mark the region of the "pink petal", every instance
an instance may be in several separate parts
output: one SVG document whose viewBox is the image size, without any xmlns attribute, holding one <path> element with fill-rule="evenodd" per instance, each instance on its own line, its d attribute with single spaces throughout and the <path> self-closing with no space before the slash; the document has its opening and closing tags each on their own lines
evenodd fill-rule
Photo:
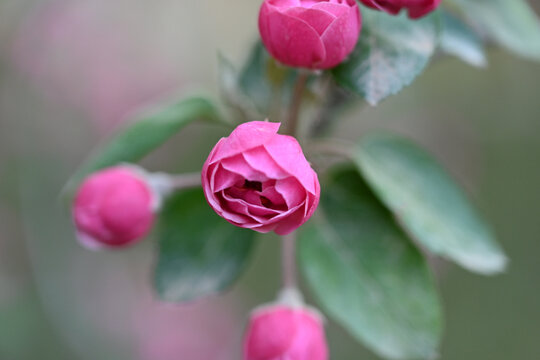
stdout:
<svg viewBox="0 0 540 360">
<path fill-rule="evenodd" d="M 244 360 L 328 360 L 328 351 L 324 332 L 323 321 L 318 313 L 306 308 L 294 308 L 282 305 L 271 305 L 258 310 L 252 314 L 244 346 Z"/>
<path fill-rule="evenodd" d="M 348 12 L 350 6 L 346 5 L 338 4 L 327 2 L 319 2 L 311 8 L 323 11 L 324 11 L 330 14 L 335 18 L 339 17 Z"/>
<path fill-rule="evenodd" d="M 277 135 L 272 138 L 271 141 L 264 145 L 269 155 L 286 171 L 297 179 L 307 191 L 313 194 L 317 193 L 314 180 L 318 176 L 313 170 L 303 154 L 302 150 L 295 138 L 285 135 Z"/>
<path fill-rule="evenodd" d="M 259 222 L 263 222 L 268 221 L 271 217 L 279 215 L 282 211 L 269 208 L 252 204 L 248 204 L 248 206 L 249 214 L 256 217 Z M 258 217 L 265 217 L 265 219 L 262 219 Z"/>
<path fill-rule="evenodd" d="M 263 206 L 259 206 L 248 202 L 242 199 L 236 198 L 225 192 L 223 192 L 223 197 L 227 202 L 228 208 L 233 211 L 246 216 L 252 218 L 254 222 L 263 224 L 268 222 L 273 216 L 280 215 L 281 211 L 270 209 Z"/>
<path fill-rule="evenodd" d="M 212 174 L 210 181 L 210 187 L 213 193 L 218 192 L 233 186 L 239 182 L 243 182 L 245 178 L 237 173 L 230 171 L 226 169 L 220 163 L 215 165 L 215 170 Z"/>
<path fill-rule="evenodd" d="M 308 205 L 306 213 L 305 212 L 306 221 L 311 217 L 317 208 L 319 203 L 320 197 L 320 186 L 318 182 L 317 182 L 316 186 L 317 190 L 317 194 L 313 196 L 309 196 L 308 201 L 307 200 Z"/>
<path fill-rule="evenodd" d="M 268 14 L 267 19 L 261 19 L 260 24 L 267 29 L 261 29 L 262 40 L 268 51 L 277 59 L 288 66 L 311 68 L 325 59 L 326 55 L 324 46 L 319 35 L 314 28 L 301 20 L 276 11 Z"/>
<path fill-rule="evenodd" d="M 214 164 L 209 167 L 205 165 L 201 173 L 202 185 L 204 192 L 205 197 L 210 206 L 217 211 L 221 211 L 221 206 L 215 197 L 214 190 L 214 186 L 213 186 L 215 175 L 218 170 L 218 165 Z M 211 174 L 210 179 L 208 179 L 208 175 L 209 171 Z"/>
<path fill-rule="evenodd" d="M 260 195 L 255 191 L 250 189 L 248 190 L 242 188 L 234 187 L 229 189 L 228 189 L 223 192 L 224 194 L 233 198 L 240 199 L 246 201 L 244 202 L 263 206 L 262 205 Z"/>
<path fill-rule="evenodd" d="M 268 177 L 263 173 L 254 169 L 247 163 L 242 154 L 238 154 L 238 155 L 231 157 L 223 159 L 220 164 L 224 169 L 237 174 L 247 180 L 252 181 L 258 181 L 263 182 L 268 180 Z"/>
<path fill-rule="evenodd" d="M 226 138 L 221 138 L 217 143 L 212 149 L 204 165 L 203 166 L 203 170 L 205 166 L 209 166 L 211 164 L 215 162 L 214 159 L 215 155 L 220 149 L 223 144 L 226 140 Z"/>
<path fill-rule="evenodd" d="M 286 9 L 292 7 L 298 7 L 302 6 L 300 0 L 268 0 L 267 3 L 272 5 L 280 9 Z"/>
<path fill-rule="evenodd" d="M 364 5 L 377 10 L 384 11 L 391 14 L 395 15 L 399 13 L 401 10 L 403 6 L 399 3 L 397 5 L 393 4 L 388 1 L 374 0 L 361 0 Z"/>
<path fill-rule="evenodd" d="M 225 158 L 234 156 L 248 150 L 264 144 L 278 132 L 281 123 L 276 123 L 264 121 L 251 121 L 253 122 L 244 123 L 240 125 L 226 138 L 221 139 L 209 158 L 209 164 L 216 162 Z"/>
<path fill-rule="evenodd" d="M 289 216 L 282 221 L 276 226 L 274 230 L 276 234 L 281 235 L 286 235 L 296 230 L 299 226 L 305 222 L 304 214 L 304 210 L 301 208 L 299 208 Z"/>
<path fill-rule="evenodd" d="M 328 360 L 328 351 L 322 321 L 318 316 L 307 311 L 302 312 L 298 312 L 296 320 L 298 328 L 292 345 L 288 351 L 289 358 L 293 359 L 312 360 Z"/>
<path fill-rule="evenodd" d="M 263 43 L 268 50 L 268 44 L 272 42 L 270 40 L 271 36 L 269 24 L 269 14 L 278 10 L 274 7 L 269 5 L 268 1 L 264 1 L 262 5 L 259 13 L 258 22 L 259 32 Z"/>
<path fill-rule="evenodd" d="M 428 4 L 426 5 L 410 6 L 408 10 L 408 16 L 412 19 L 416 19 L 424 16 L 436 9 L 440 4 L 441 0 L 431 0 L 433 1 L 428 1 Z"/>
<path fill-rule="evenodd" d="M 127 245 L 141 239 L 148 234 L 153 223 L 154 217 L 152 210 L 152 204 L 155 196 L 144 179 L 140 178 L 138 174 L 128 167 L 113 167 L 96 172 L 89 176 L 81 185 L 74 199 L 73 216 L 80 238 L 88 246 L 91 239 L 102 242 L 105 247 L 115 247 Z"/>
<path fill-rule="evenodd" d="M 275 187 L 268 187 L 261 192 L 261 196 L 263 196 L 270 200 L 274 205 L 275 206 L 286 205 L 285 199 L 283 197 L 280 193 L 276 191 Z"/>
<path fill-rule="evenodd" d="M 299 7 L 296 7 L 288 9 L 288 10 L 284 13 L 291 16 L 302 20 L 314 28 L 316 32 L 320 35 L 324 32 L 336 17 L 329 12 L 317 10 L 313 8 L 309 9 Z"/>
<path fill-rule="evenodd" d="M 285 179 L 277 181 L 275 187 L 276 191 L 286 200 L 287 207 L 291 208 L 296 206 L 306 199 L 306 191 L 298 181 L 294 177 L 290 177 Z"/>
<path fill-rule="evenodd" d="M 286 221 L 287 218 L 296 212 L 300 209 L 302 212 L 302 210 L 305 205 L 306 204 L 301 204 L 293 208 L 291 208 L 274 217 L 270 220 L 262 224 L 262 226 L 257 229 L 256 230 L 256 231 L 265 233 L 268 232 L 273 231 L 281 222 Z"/>
<path fill-rule="evenodd" d="M 110 231 L 116 234 L 122 234 L 123 239 L 117 239 L 123 243 L 128 239 L 143 237 L 147 235 L 152 226 L 154 217 L 150 211 L 152 196 L 146 184 L 141 182 L 124 182 L 110 188 L 107 195 L 103 200 L 102 207 L 102 216 L 104 224 Z"/>
<path fill-rule="evenodd" d="M 281 308 L 276 307 L 267 312 L 261 312 L 253 316 L 249 328 L 247 332 L 248 336 L 245 346 L 245 360 L 252 360 L 267 359 L 269 360 L 280 359 L 282 355 L 286 355 L 287 351 L 293 342 L 297 329 L 297 324 L 294 320 L 295 314 L 293 310 L 285 307 Z"/>
<path fill-rule="evenodd" d="M 260 146 L 243 153 L 243 156 L 245 160 L 253 169 L 265 174 L 269 179 L 281 179 L 286 177 L 290 175 L 279 166 L 272 157 L 268 154 L 266 150 L 263 146 Z"/>
<path fill-rule="evenodd" d="M 321 38 L 324 44 L 325 44 L 327 56 L 324 62 L 320 64 L 320 68 L 330 68 L 335 66 L 342 62 L 346 56 L 350 54 L 356 45 L 359 35 L 361 27 L 361 19 L 358 7 L 351 7 L 347 13 L 341 16 L 330 25 Z"/>
<path fill-rule="evenodd" d="M 236 213 L 232 209 L 225 207 L 213 208 L 216 212 L 230 222 L 237 226 L 248 227 L 247 225 L 254 223 L 249 217 Z M 217 194 L 219 198 L 224 199 L 225 195 L 221 192 Z M 226 200 L 222 201 L 226 205 L 228 204 Z"/>
</svg>

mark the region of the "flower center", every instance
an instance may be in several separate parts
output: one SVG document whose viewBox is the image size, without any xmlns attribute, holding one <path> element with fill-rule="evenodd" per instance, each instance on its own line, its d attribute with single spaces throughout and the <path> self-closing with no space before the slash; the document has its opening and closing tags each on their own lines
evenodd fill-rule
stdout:
<svg viewBox="0 0 540 360">
<path fill-rule="evenodd" d="M 246 179 L 243 186 L 244 189 L 248 189 L 255 190 L 259 192 L 263 191 L 262 190 L 262 183 L 259 181 L 250 181 Z"/>
</svg>

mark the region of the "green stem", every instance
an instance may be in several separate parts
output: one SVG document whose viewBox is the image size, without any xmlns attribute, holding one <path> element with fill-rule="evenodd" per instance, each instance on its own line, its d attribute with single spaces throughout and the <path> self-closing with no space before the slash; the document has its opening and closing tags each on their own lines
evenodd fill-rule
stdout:
<svg viewBox="0 0 540 360">
<path fill-rule="evenodd" d="M 281 256 L 282 264 L 282 285 L 284 289 L 296 289 L 297 285 L 297 279 L 296 270 L 297 266 L 296 261 L 296 237 L 294 233 L 282 237 L 282 251 Z M 296 83 L 292 97 L 290 106 L 286 133 L 292 136 L 296 137 L 298 132 L 299 122 L 299 115 L 302 101 L 309 73 L 300 71 Z"/>
<path fill-rule="evenodd" d="M 296 237 L 294 233 L 288 235 L 282 236 L 282 284 L 284 289 L 295 289 L 297 286 L 296 261 Z"/>
</svg>

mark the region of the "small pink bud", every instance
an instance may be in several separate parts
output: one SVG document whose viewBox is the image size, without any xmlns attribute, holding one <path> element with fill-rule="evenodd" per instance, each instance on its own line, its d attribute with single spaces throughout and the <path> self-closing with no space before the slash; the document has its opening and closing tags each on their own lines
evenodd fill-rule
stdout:
<svg viewBox="0 0 540 360">
<path fill-rule="evenodd" d="M 441 2 L 441 0 L 361 0 L 365 5 L 371 8 L 387 12 L 394 15 L 399 13 L 402 9 L 406 9 L 410 18 L 414 19 L 419 18 L 431 12 L 437 8 Z"/>
<path fill-rule="evenodd" d="M 302 307 L 293 307 L 285 305 L 273 305 L 256 310 L 252 315 L 245 338 L 244 349 L 244 360 L 280 360 L 284 359 L 297 360 L 327 360 L 329 356 L 325 337 L 322 317 L 314 310 Z"/>
<path fill-rule="evenodd" d="M 285 65 L 313 69 L 326 69 L 331 68 L 341 63 L 354 48 L 358 39 L 361 27 L 361 15 L 355 0 L 264 0 L 259 15 L 259 30 L 263 43 L 272 56 Z"/>
<path fill-rule="evenodd" d="M 209 204 L 218 214 L 234 225 L 264 233 L 272 231 L 280 235 L 285 235 L 293 231 L 309 219 L 317 208 L 320 195 L 320 185 L 316 174 L 306 159 L 295 137 L 277 134 L 280 123 L 254 121 L 239 125 L 227 138 L 222 138 L 211 152 L 203 167 L 201 176 L 204 193 Z"/>
<path fill-rule="evenodd" d="M 127 166 L 118 166 L 99 171 L 91 175 L 82 183 L 75 197 L 73 209 L 73 218 L 78 234 L 79 241 L 85 246 L 94 249 L 123 247 L 137 242 L 147 235 L 151 228 L 154 220 L 153 210 L 156 203 L 156 196 L 141 173 L 135 168 Z"/>
</svg>

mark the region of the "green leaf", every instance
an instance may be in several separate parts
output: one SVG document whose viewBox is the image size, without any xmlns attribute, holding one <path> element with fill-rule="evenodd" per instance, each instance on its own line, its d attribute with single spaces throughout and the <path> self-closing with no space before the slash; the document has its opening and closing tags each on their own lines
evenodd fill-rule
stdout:
<svg viewBox="0 0 540 360">
<path fill-rule="evenodd" d="M 252 49 L 248 58 L 240 71 L 236 72 L 233 66 L 224 57 L 220 55 L 220 80 L 223 95 L 228 104 L 238 109 L 251 121 L 255 117 L 270 117 L 270 115 L 278 115 L 289 100 L 297 77 L 297 71 L 279 64 L 268 54 L 262 43 L 258 41 Z"/>
<path fill-rule="evenodd" d="M 301 266 L 309 285 L 328 314 L 342 325 L 355 337 L 380 356 L 391 359 L 432 358 L 436 355 L 442 328 L 442 314 L 434 283 L 425 260 L 394 222 L 391 214 L 375 197 L 356 170 L 342 170 L 334 175 L 331 182 L 326 184 L 321 201 L 321 210 L 326 218 L 313 220 L 302 227 L 299 234 Z"/>
<path fill-rule="evenodd" d="M 435 50 L 438 38 L 438 17 L 436 13 L 417 20 L 409 20 L 405 14 L 394 16 L 379 11 L 375 11 L 363 8 L 363 28 L 357 46 L 346 62 L 334 69 L 332 73 L 339 84 L 363 96 L 371 105 L 375 105 L 387 97 L 397 93 L 410 83 L 424 70 Z"/>
<path fill-rule="evenodd" d="M 465 195 L 450 177 L 429 154 L 410 141 L 393 134 L 383 133 L 377 133 L 366 136 L 360 143 L 355 154 L 355 160 L 368 182 L 382 201 L 392 210 L 404 228 L 419 242 L 432 252 L 455 262 L 471 271 L 486 274 L 496 273 L 504 270 L 507 261 L 505 255 L 494 239 L 492 232 L 467 199 Z"/>
<path fill-rule="evenodd" d="M 476 25 L 490 37 L 502 46 L 515 53 L 526 58 L 536 60 L 540 60 L 540 21 L 531 6 L 524 0 L 447 0 L 458 6 L 471 23 Z"/>
<path fill-rule="evenodd" d="M 239 75 L 238 85 L 242 92 L 252 100 L 261 113 L 265 114 L 269 112 L 269 108 L 272 104 L 273 92 L 272 85 L 269 79 L 269 75 L 271 67 L 276 66 L 267 53 L 262 43 L 258 42 L 253 48 L 248 59 L 245 64 Z"/>
<path fill-rule="evenodd" d="M 258 118 L 260 113 L 253 100 L 239 88 L 238 80 L 239 74 L 230 61 L 223 55 L 220 54 L 218 56 L 218 67 L 220 91 L 225 103 L 238 112 L 238 116 L 242 118 L 243 122 Z"/>
<path fill-rule="evenodd" d="M 174 135 L 186 125 L 198 119 L 217 121 L 220 117 L 217 108 L 208 99 L 200 97 L 192 97 L 162 108 L 148 114 L 141 115 L 138 119 L 131 123 L 98 148 L 95 152 L 79 169 L 68 182 L 63 192 L 70 193 L 84 177 L 95 171 L 124 162 L 137 162 L 164 143 Z"/>
<path fill-rule="evenodd" d="M 442 12 L 442 32 L 440 40 L 440 48 L 447 53 L 455 56 L 467 63 L 474 66 L 481 67 L 486 66 L 487 62 L 482 42 L 479 36 L 467 25 L 458 18 L 447 12 Z"/>
<path fill-rule="evenodd" d="M 240 275 L 245 268 L 252 250 L 254 243 L 255 232 L 237 227 L 228 223 L 214 212 L 207 203 L 201 189 L 193 189 L 177 193 L 167 201 L 162 211 L 158 225 L 159 251 L 159 258 L 155 275 L 155 287 L 161 298 L 167 301 L 176 302 L 190 301 L 221 292 L 229 287 Z"/>
</svg>

